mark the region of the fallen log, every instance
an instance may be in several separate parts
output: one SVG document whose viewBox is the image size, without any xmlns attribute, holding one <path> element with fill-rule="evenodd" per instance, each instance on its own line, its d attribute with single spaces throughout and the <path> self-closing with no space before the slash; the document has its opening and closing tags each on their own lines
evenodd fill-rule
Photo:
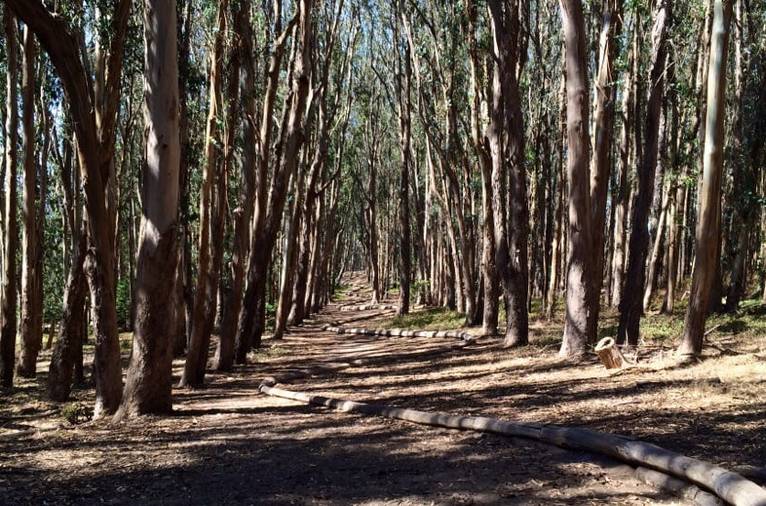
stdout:
<svg viewBox="0 0 766 506">
<path fill-rule="evenodd" d="M 389 337 L 404 337 L 441 338 L 456 338 L 465 341 L 474 341 L 475 337 L 466 332 L 458 331 L 423 331 L 403 329 L 379 329 L 357 328 L 350 328 L 326 325 L 321 328 L 325 331 L 334 332 L 338 334 L 348 334 Z"/>
<path fill-rule="evenodd" d="M 351 304 L 347 305 L 340 306 L 340 311 L 343 312 L 358 311 L 381 310 L 389 310 L 398 309 L 397 305 L 385 304 Z"/>
<path fill-rule="evenodd" d="M 460 416 L 337 399 L 277 388 L 273 379 L 263 380 L 259 388 L 262 393 L 311 405 L 322 406 L 344 412 L 399 419 L 423 425 L 465 430 L 470 430 L 538 440 L 561 447 L 577 449 L 602 454 L 633 465 L 661 472 L 701 487 L 712 492 L 718 497 L 736 506 L 766 506 L 766 490 L 738 474 L 715 465 L 679 454 L 652 444 L 631 439 L 627 437 L 598 432 L 586 429 L 563 427 L 551 425 L 513 422 L 487 417 Z"/>
</svg>

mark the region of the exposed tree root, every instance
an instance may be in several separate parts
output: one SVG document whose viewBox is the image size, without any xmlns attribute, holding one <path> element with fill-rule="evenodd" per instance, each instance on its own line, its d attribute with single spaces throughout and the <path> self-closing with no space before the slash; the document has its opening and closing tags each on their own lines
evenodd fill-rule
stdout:
<svg viewBox="0 0 766 506">
<path fill-rule="evenodd" d="M 565 448 L 584 450 L 604 455 L 637 467 L 636 475 L 644 481 L 650 482 L 700 504 L 715 504 L 715 498 L 698 487 L 714 493 L 716 497 L 737 506 L 766 506 L 766 490 L 740 475 L 709 463 L 681 455 L 649 443 L 633 440 L 627 437 L 593 431 L 587 429 L 563 427 L 553 425 L 510 422 L 488 417 L 460 416 L 337 399 L 277 388 L 273 379 L 266 379 L 259 388 L 262 393 L 311 405 L 322 406 L 345 412 L 398 419 L 424 425 L 528 438 Z"/>
</svg>

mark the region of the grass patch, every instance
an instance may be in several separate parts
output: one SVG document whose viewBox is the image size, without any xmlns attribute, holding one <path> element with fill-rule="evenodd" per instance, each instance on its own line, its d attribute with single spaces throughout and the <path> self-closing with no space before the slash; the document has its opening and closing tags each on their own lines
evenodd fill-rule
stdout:
<svg viewBox="0 0 766 506">
<path fill-rule="evenodd" d="M 74 402 L 76 403 L 69 403 L 63 406 L 60 411 L 60 415 L 71 425 L 77 425 L 89 421 L 93 415 L 93 409 L 87 405 Z"/>
<path fill-rule="evenodd" d="M 288 355 L 292 351 L 284 347 L 276 345 L 272 345 L 270 346 L 264 346 L 256 349 L 254 352 L 257 356 L 268 357 L 278 357 Z"/>
<path fill-rule="evenodd" d="M 385 320 L 381 324 L 381 328 L 399 328 L 423 330 L 449 330 L 461 328 L 465 321 L 465 317 L 462 313 L 444 308 L 431 308 L 421 311 L 413 312 L 409 314 L 395 317 Z"/>
<path fill-rule="evenodd" d="M 350 297 L 349 291 L 352 286 L 346 283 L 342 283 L 336 288 L 331 297 L 331 300 L 337 302 L 342 302 L 348 300 Z"/>
</svg>

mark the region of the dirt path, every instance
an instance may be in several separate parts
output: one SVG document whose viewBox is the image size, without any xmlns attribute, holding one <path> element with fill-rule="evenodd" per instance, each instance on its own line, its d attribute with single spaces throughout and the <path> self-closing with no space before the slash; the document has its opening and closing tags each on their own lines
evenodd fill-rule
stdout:
<svg viewBox="0 0 766 506">
<path fill-rule="evenodd" d="M 334 335 L 320 330 L 325 323 L 363 317 L 378 319 L 381 311 L 347 313 L 334 304 L 326 312 L 260 353 L 254 363 L 229 375 L 209 375 L 210 385 L 205 391 L 175 391 L 177 415 L 114 426 L 98 423 L 23 437 L 0 439 L 0 504 L 75 504 L 101 502 L 108 504 L 601 504 L 680 504 L 674 498 L 662 495 L 625 474 L 594 463 L 591 457 L 524 440 L 427 428 L 394 421 L 336 413 L 258 394 L 260 378 L 292 371 L 313 371 L 313 376 L 291 383 L 291 388 L 343 397 L 462 413 L 502 414 L 509 418 L 525 418 L 522 406 L 510 397 L 496 398 L 478 394 L 500 381 L 491 371 L 470 372 L 471 366 L 499 351 L 498 342 L 484 340 L 467 349 L 449 353 L 440 351 L 454 342 L 446 339 L 400 339 Z M 363 357 L 365 364 L 333 371 L 329 370 Z M 537 395 L 549 395 L 543 388 Z"/>
</svg>

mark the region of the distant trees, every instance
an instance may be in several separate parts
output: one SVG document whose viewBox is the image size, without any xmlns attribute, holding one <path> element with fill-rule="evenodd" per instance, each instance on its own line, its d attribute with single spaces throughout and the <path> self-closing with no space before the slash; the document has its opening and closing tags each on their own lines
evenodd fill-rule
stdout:
<svg viewBox="0 0 766 506">
<path fill-rule="evenodd" d="M 639 167 L 637 193 L 632 206 L 631 226 L 625 282 L 625 286 L 620 303 L 620 320 L 617 339 L 618 343 L 626 343 L 635 346 L 639 339 L 639 324 L 643 311 L 643 290 L 646 280 L 646 261 L 649 244 L 649 235 L 647 227 L 641 225 L 647 223 L 655 189 L 655 177 L 660 147 L 661 119 L 665 86 L 669 26 L 671 22 L 671 10 L 672 0 L 656 0 L 653 10 L 652 48 L 650 63 L 648 99 L 644 130 L 641 163 Z"/>
<path fill-rule="evenodd" d="M 766 226 L 763 209 L 766 49 L 759 28 L 766 19 L 765 6 L 740 0 L 706 0 L 704 10 L 685 0 L 637 2 L 563 0 L 435 2 L 431 0 L 293 2 L 219 2 L 146 0 L 138 10 L 127 0 L 104 4 L 6 0 L 0 66 L 6 78 L 3 140 L 0 328 L 0 378 L 5 387 L 36 374 L 44 324 L 54 334 L 47 385 L 51 400 L 66 401 L 74 385 L 96 385 L 96 415 L 162 413 L 171 410 L 171 354 L 185 359 L 182 386 L 203 387 L 208 366 L 224 372 L 244 363 L 266 335 L 279 340 L 329 302 L 349 270 L 367 271 L 374 302 L 383 302 L 396 290 L 401 315 L 421 305 L 449 307 L 490 336 L 502 332 L 505 347 L 529 343 L 531 314 L 556 322 L 564 314 L 560 356 L 577 362 L 598 337 L 601 303 L 619 307 L 618 342 L 640 346 L 643 311 L 688 312 L 680 353 L 700 354 L 706 315 L 713 310 L 734 311 L 764 285 Z M 120 331 L 133 333 L 130 363 L 123 390 Z"/>
</svg>

